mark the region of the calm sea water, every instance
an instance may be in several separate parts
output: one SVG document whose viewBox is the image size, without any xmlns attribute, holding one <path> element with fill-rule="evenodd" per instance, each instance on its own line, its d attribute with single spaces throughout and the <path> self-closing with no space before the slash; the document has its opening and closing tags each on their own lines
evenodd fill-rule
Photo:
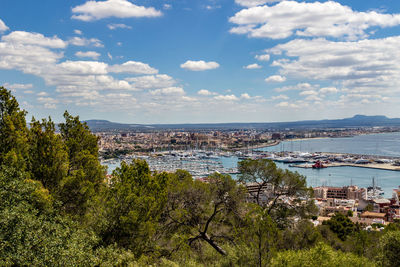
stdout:
<svg viewBox="0 0 400 267">
<path fill-rule="evenodd" d="M 276 146 L 264 148 L 260 150 L 267 151 L 291 151 L 314 152 L 327 152 L 346 153 L 370 155 L 392 156 L 396 156 L 400 157 L 400 132 L 394 133 L 372 134 L 366 135 L 362 135 L 346 138 L 329 138 L 315 139 L 292 141 L 286 141 Z"/>
<path fill-rule="evenodd" d="M 265 148 L 261 150 L 268 151 L 283 151 L 322 152 L 350 153 L 389 156 L 400 156 L 400 133 L 386 133 L 384 134 L 362 135 L 349 138 L 337 138 L 315 139 L 296 141 L 286 141 L 277 146 Z M 362 187 L 366 187 L 372 185 L 372 177 L 377 183 L 385 192 L 385 197 L 391 197 L 392 190 L 400 186 L 400 172 L 353 167 L 334 167 L 322 169 L 307 169 L 291 167 L 287 164 L 277 163 L 278 167 L 298 172 L 307 177 L 307 182 L 309 186 L 318 186 L 322 185 L 335 186 L 343 186 L 352 184 Z M 221 157 L 220 160 L 225 168 L 236 167 L 238 161 L 238 157 Z M 120 164 L 109 165 L 109 171 L 114 169 Z"/>
</svg>

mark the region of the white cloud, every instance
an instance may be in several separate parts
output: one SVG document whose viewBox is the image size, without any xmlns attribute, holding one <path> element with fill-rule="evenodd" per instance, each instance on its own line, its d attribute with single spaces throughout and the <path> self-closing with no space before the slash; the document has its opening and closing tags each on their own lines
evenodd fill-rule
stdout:
<svg viewBox="0 0 400 267">
<path fill-rule="evenodd" d="M 313 85 L 309 83 L 299 83 L 293 86 L 286 86 L 279 88 L 275 88 L 276 93 L 277 92 L 280 92 L 296 90 L 313 90 L 319 87 L 317 86 L 319 85 Z"/>
<path fill-rule="evenodd" d="M 147 89 L 156 89 L 161 88 L 172 87 L 176 82 L 173 78 L 165 74 L 160 74 L 156 75 L 152 75 L 129 78 L 125 79 L 132 83 L 133 88 L 138 90 Z"/>
<path fill-rule="evenodd" d="M 149 92 L 153 95 L 181 95 L 185 94 L 183 88 L 179 87 L 169 87 L 165 88 L 159 89 Z"/>
<path fill-rule="evenodd" d="M 262 68 L 262 66 L 256 63 L 252 64 L 250 64 L 246 66 L 245 66 L 242 68 L 249 69 L 258 69 Z"/>
<path fill-rule="evenodd" d="M 235 0 L 235 4 L 236 3 L 239 5 L 247 7 L 252 7 L 262 5 L 269 3 L 272 3 L 281 1 L 283 0 Z"/>
<path fill-rule="evenodd" d="M 72 8 L 72 12 L 75 14 L 71 18 L 84 21 L 92 21 L 112 17 L 122 18 L 145 17 L 157 17 L 162 15 L 162 13 L 154 8 L 150 7 L 139 6 L 132 3 L 126 0 L 109 0 L 105 1 L 88 1 L 82 5 Z"/>
<path fill-rule="evenodd" d="M 59 101 L 53 98 L 49 97 L 38 97 L 37 100 L 39 103 L 43 104 L 43 107 L 47 109 L 56 109 L 56 104 L 60 102 Z"/>
<path fill-rule="evenodd" d="M 172 8 L 172 5 L 170 4 L 164 4 L 163 7 L 163 9 L 168 10 Z"/>
<path fill-rule="evenodd" d="M 308 3 L 306 2 L 284 1 L 272 6 L 257 6 L 241 10 L 228 20 L 238 26 L 231 29 L 231 33 L 242 34 L 246 34 L 250 37 L 259 38 L 281 39 L 289 37 L 293 35 L 313 37 L 317 36 L 344 37 L 351 39 L 362 38 L 368 35 L 366 31 L 372 27 L 390 27 L 400 25 L 400 14 L 382 14 L 375 11 L 363 12 L 354 11 L 349 7 L 333 1 Z"/>
<path fill-rule="evenodd" d="M 195 61 L 189 60 L 184 63 L 180 65 L 181 68 L 193 71 L 204 71 L 206 70 L 215 69 L 219 67 L 219 65 L 217 62 L 209 61 L 211 62 L 206 62 L 202 60 L 198 61 Z"/>
<path fill-rule="evenodd" d="M 67 45 L 67 43 L 60 39 L 56 36 L 52 37 L 46 37 L 43 35 L 39 33 L 35 33 L 20 31 L 14 31 L 7 35 L 2 37 L 1 40 L 10 44 L 27 45 L 35 45 L 43 47 L 56 48 L 65 48 Z"/>
<path fill-rule="evenodd" d="M 211 91 L 204 89 L 202 89 L 198 91 L 197 94 L 200 95 L 205 96 L 216 95 L 216 94 L 215 92 L 211 92 Z"/>
<path fill-rule="evenodd" d="M 273 62 L 272 65 L 280 68 L 280 73 L 301 79 L 305 79 L 321 81 L 329 81 L 340 84 L 344 88 L 351 91 L 366 92 L 383 91 L 387 93 L 400 92 L 400 82 L 398 78 L 400 75 L 400 56 L 398 49 L 400 46 L 400 36 L 396 36 L 380 39 L 371 39 L 349 42 L 339 42 L 329 41 L 325 39 L 310 39 L 312 40 L 301 39 L 293 40 L 287 43 L 278 45 L 269 51 L 273 53 L 282 54 L 283 58 Z"/>
<path fill-rule="evenodd" d="M 3 32 L 7 31 L 8 29 L 9 31 L 9 27 L 7 27 L 5 23 L 0 19 L 0 33 Z"/>
<path fill-rule="evenodd" d="M 132 27 L 125 24 L 108 24 L 107 26 L 110 30 L 114 30 L 119 28 L 124 29 L 132 29 Z"/>
<path fill-rule="evenodd" d="M 74 75 L 104 75 L 108 73 L 107 71 L 107 67 L 108 67 L 106 63 L 94 61 L 72 61 L 68 60 L 57 65 L 57 67 L 55 70 L 56 73 L 59 72 L 63 74 Z"/>
<path fill-rule="evenodd" d="M 270 59 L 270 55 L 268 54 L 264 54 L 262 55 L 256 55 L 255 58 L 256 59 L 260 61 L 269 61 Z"/>
<path fill-rule="evenodd" d="M 71 45 L 80 46 L 87 46 L 102 47 L 104 46 L 100 40 L 95 38 L 90 38 L 90 39 L 78 37 L 74 37 L 68 40 L 70 41 L 68 41 Z"/>
<path fill-rule="evenodd" d="M 41 92 L 40 92 L 36 95 L 41 97 L 48 96 L 48 93 L 43 91 Z"/>
<path fill-rule="evenodd" d="M 83 34 L 81 30 L 76 29 L 75 28 L 74 33 L 78 35 L 82 35 Z"/>
<path fill-rule="evenodd" d="M 236 95 L 230 94 L 232 95 L 219 95 L 214 97 L 215 100 L 226 101 L 237 101 L 239 100 L 238 97 L 234 96 Z"/>
<path fill-rule="evenodd" d="M 267 82 L 278 82 L 278 83 L 286 81 L 286 78 L 282 76 L 278 75 L 273 75 L 268 77 L 264 80 Z"/>
<path fill-rule="evenodd" d="M 248 93 L 244 93 L 242 94 L 241 94 L 240 98 L 243 99 L 247 99 L 245 100 L 251 99 L 251 97 Z"/>
<path fill-rule="evenodd" d="M 75 53 L 75 56 L 80 57 L 89 58 L 93 58 L 91 59 L 97 60 L 100 56 L 100 54 L 94 51 L 87 51 L 85 52 L 79 51 Z"/>
<path fill-rule="evenodd" d="M 318 95 L 318 92 L 317 92 L 313 90 L 305 90 L 307 91 L 303 91 L 298 94 L 302 96 Z"/>
<path fill-rule="evenodd" d="M 120 65 L 117 65 L 109 66 L 108 69 L 109 72 L 118 73 L 122 73 L 141 74 L 154 74 L 158 73 L 158 70 L 149 66 L 148 64 L 140 62 L 132 61 L 128 61 Z"/>
<path fill-rule="evenodd" d="M 286 95 L 280 94 L 282 95 L 272 96 L 271 99 L 274 100 L 286 100 L 290 98 Z"/>
<path fill-rule="evenodd" d="M 318 91 L 322 94 L 333 94 L 338 92 L 338 89 L 334 87 L 326 87 L 322 88 Z"/>
<path fill-rule="evenodd" d="M 23 89 L 21 90 L 31 89 L 33 86 L 33 84 L 24 84 L 16 83 L 12 84 L 7 83 L 3 84 L 3 88 L 4 86 L 7 89 L 12 90 Z"/>
</svg>

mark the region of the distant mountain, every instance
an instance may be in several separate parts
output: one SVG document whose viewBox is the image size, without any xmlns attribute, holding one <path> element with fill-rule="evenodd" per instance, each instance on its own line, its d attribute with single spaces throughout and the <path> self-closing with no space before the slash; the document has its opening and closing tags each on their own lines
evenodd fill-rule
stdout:
<svg viewBox="0 0 400 267">
<path fill-rule="evenodd" d="M 276 129 L 276 130 L 289 128 L 290 129 L 312 129 L 335 128 L 376 127 L 380 126 L 389 127 L 400 127 L 400 118 L 388 118 L 385 116 L 376 116 L 356 115 L 350 118 L 331 120 L 312 120 L 288 122 L 258 123 L 215 123 L 193 124 L 127 124 L 111 122 L 106 120 L 89 120 L 85 121 L 92 131 L 98 131 L 113 130 L 120 131 L 145 130 L 168 129 L 202 130 L 209 129 L 217 129 L 221 130 L 234 129 Z"/>
<path fill-rule="evenodd" d="M 125 130 L 141 128 L 146 128 L 147 126 L 146 125 L 136 124 L 125 124 L 112 122 L 105 120 L 89 120 L 85 121 L 89 127 L 92 131 L 114 130 Z"/>
</svg>

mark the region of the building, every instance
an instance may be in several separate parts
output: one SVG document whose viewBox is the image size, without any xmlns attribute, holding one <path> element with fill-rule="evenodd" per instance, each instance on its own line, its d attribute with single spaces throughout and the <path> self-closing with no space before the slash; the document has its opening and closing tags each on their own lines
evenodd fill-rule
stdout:
<svg viewBox="0 0 400 267">
<path fill-rule="evenodd" d="M 362 199 L 366 199 L 367 197 L 367 189 L 365 188 L 359 188 L 356 186 L 333 187 L 322 186 L 320 187 L 315 187 L 314 190 L 314 194 L 315 198 L 320 199 L 326 199 L 330 198 L 335 199 L 351 199 L 355 200 Z"/>
</svg>

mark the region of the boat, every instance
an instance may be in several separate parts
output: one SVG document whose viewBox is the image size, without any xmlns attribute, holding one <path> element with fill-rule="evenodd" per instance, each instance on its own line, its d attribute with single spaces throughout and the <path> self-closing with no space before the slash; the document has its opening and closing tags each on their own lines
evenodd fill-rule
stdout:
<svg viewBox="0 0 400 267">
<path fill-rule="evenodd" d="M 372 186 L 367 187 L 367 199 L 369 200 L 376 199 L 380 199 L 384 198 L 384 192 L 381 187 L 376 185 L 375 178 L 374 176 L 372 179 Z"/>
<path fill-rule="evenodd" d="M 324 166 L 323 163 L 319 160 L 317 160 L 315 164 L 312 165 L 313 170 L 314 169 L 317 169 L 326 168 L 325 164 Z"/>
</svg>

